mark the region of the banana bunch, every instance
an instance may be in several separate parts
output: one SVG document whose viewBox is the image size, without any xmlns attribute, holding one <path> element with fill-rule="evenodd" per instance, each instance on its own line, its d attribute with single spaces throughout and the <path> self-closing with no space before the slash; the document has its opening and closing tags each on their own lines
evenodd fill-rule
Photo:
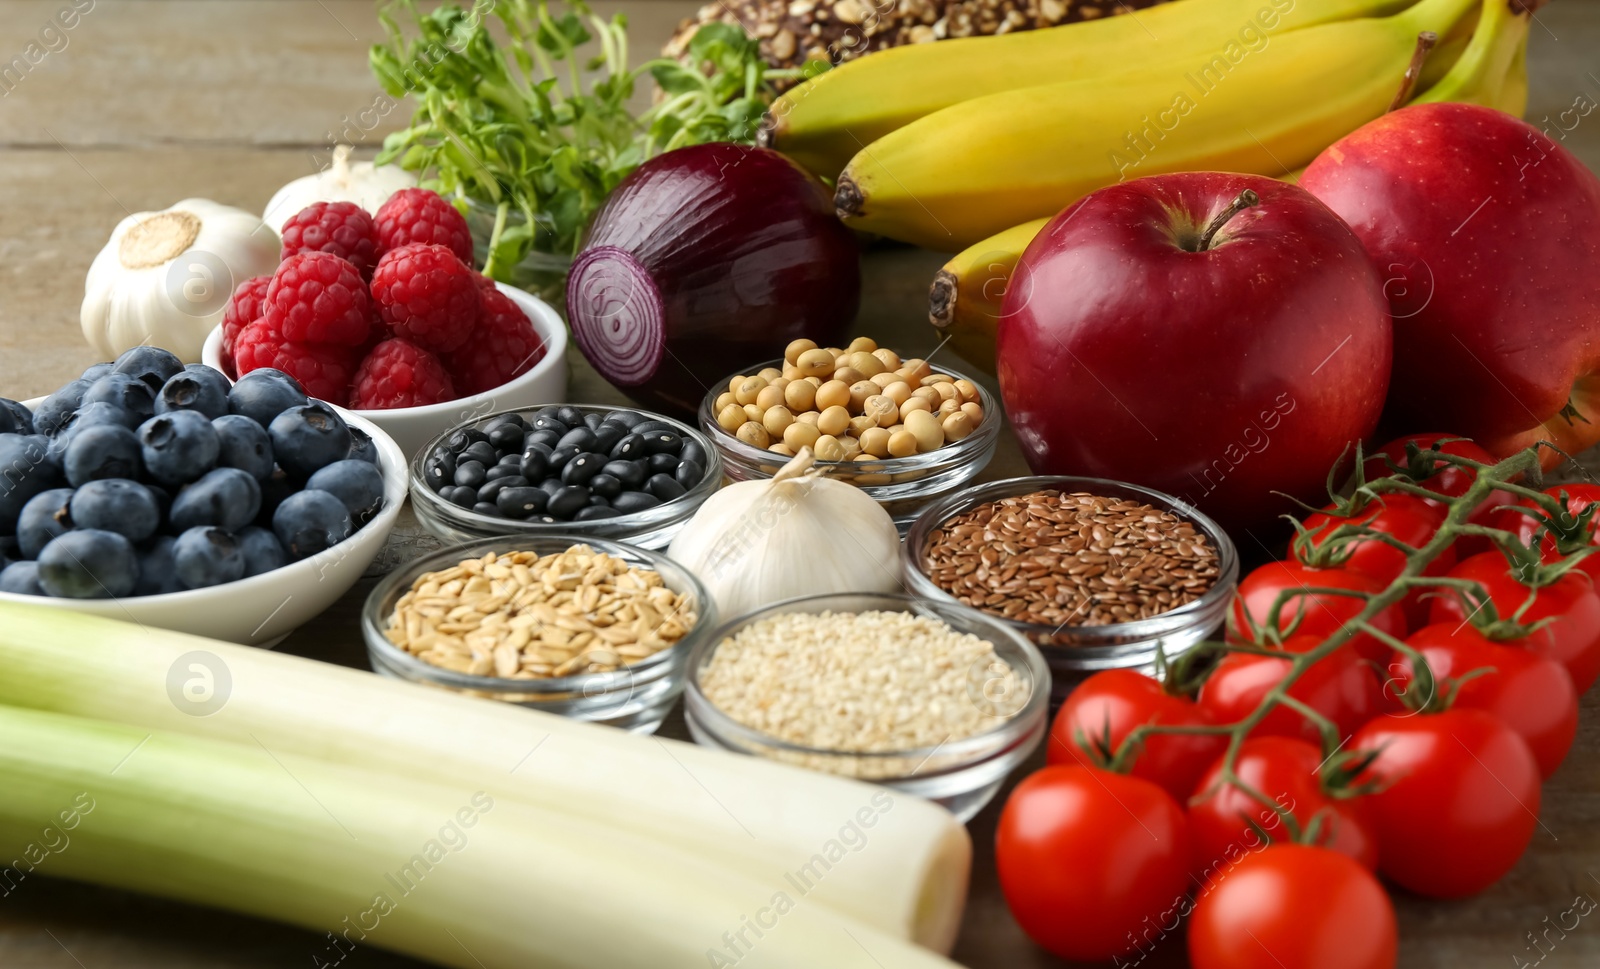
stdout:
<svg viewBox="0 0 1600 969">
<path fill-rule="evenodd" d="M 1483 0 L 1476 17 L 1464 18 L 1454 32 L 1459 42 L 1446 35 L 1426 63 L 1435 66 L 1442 57 L 1452 61 L 1445 71 L 1423 69 L 1417 95 L 1408 102 L 1455 101 L 1486 105 L 1520 116 L 1527 102 L 1526 49 L 1530 17 L 1518 0 Z M 986 237 L 958 253 L 937 273 L 930 287 L 930 322 L 949 338 L 952 348 L 968 360 L 992 372 L 994 365 L 994 334 L 1005 291 L 1018 260 L 1029 243 L 1050 220 L 1039 217 Z M 1359 125 L 1353 125 L 1326 138 L 1329 144 Z M 1197 163 L 1196 168 L 1227 168 L 1226 163 Z M 1297 169 L 1310 161 L 1314 154 L 1296 160 Z M 1292 181 L 1297 172 L 1284 173 L 1281 165 L 1277 172 Z"/>
</svg>

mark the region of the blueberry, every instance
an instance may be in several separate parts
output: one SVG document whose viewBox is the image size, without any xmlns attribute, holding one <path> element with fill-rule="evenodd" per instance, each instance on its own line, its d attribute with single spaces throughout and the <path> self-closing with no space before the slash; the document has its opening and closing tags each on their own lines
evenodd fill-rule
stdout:
<svg viewBox="0 0 1600 969">
<path fill-rule="evenodd" d="M 300 385 L 292 377 L 276 369 L 264 368 L 248 372 L 234 384 L 228 395 L 230 412 L 249 417 L 264 427 L 269 427 L 278 415 L 291 408 L 307 405 L 308 399 Z"/>
<path fill-rule="evenodd" d="M 457 464 L 453 477 L 454 483 L 458 486 L 473 488 L 475 490 L 487 481 L 487 473 L 484 467 L 480 462 L 473 460 L 464 460 Z"/>
<path fill-rule="evenodd" d="M 35 431 L 52 437 L 59 433 L 71 419 L 81 403 L 84 395 L 90 385 L 88 381 L 79 379 L 64 385 L 41 402 L 33 417 Z"/>
<path fill-rule="evenodd" d="M 250 474 L 258 480 L 265 480 L 273 474 L 275 461 L 269 435 L 261 425 L 244 415 L 228 414 L 211 421 L 219 442 L 218 467 L 236 468 Z"/>
<path fill-rule="evenodd" d="M 549 450 L 553 450 L 562 435 L 552 430 L 536 430 L 526 434 L 524 440 L 524 447 L 541 446 Z"/>
<path fill-rule="evenodd" d="M 203 371 L 187 369 L 175 375 L 163 385 L 157 397 L 155 408 L 157 414 L 180 410 L 198 411 L 209 419 L 215 419 L 229 413 L 228 395 L 229 387 L 227 380 L 221 373 L 206 367 Z"/>
<path fill-rule="evenodd" d="M 16 521 L 16 534 L 22 559 L 35 559 L 50 541 L 75 527 L 68 507 L 75 492 L 71 489 L 57 488 L 38 493 L 24 505 Z"/>
<path fill-rule="evenodd" d="M 613 460 L 606 463 L 601 470 L 603 474 L 617 478 L 625 488 L 634 489 L 642 487 L 648 476 L 646 468 L 639 462 L 620 460 Z"/>
<path fill-rule="evenodd" d="M 16 521 L 24 505 L 35 496 L 59 483 L 58 466 L 51 459 L 48 449 L 49 440 L 41 435 L 0 434 L 0 537 L 16 534 Z"/>
<path fill-rule="evenodd" d="M 317 471 L 307 482 L 307 488 L 329 492 L 343 502 L 353 519 L 361 520 L 382 508 L 384 496 L 384 479 L 374 464 L 348 458 L 329 465 Z"/>
<path fill-rule="evenodd" d="M 262 494 L 260 485 L 254 477 L 239 469 L 224 468 L 211 471 L 179 493 L 173 501 L 169 517 L 173 529 L 180 531 L 206 526 L 213 526 L 234 532 L 256 520 L 261 508 Z"/>
<path fill-rule="evenodd" d="M 608 499 L 615 499 L 623 490 L 622 482 L 614 476 L 603 473 L 594 475 L 587 483 L 592 492 Z"/>
<path fill-rule="evenodd" d="M 70 517 L 75 527 L 117 532 L 137 544 L 153 536 L 161 524 L 163 515 L 159 500 L 146 486 L 124 479 L 106 479 L 88 482 L 71 496 Z"/>
<path fill-rule="evenodd" d="M 549 495 L 544 491 L 536 487 L 509 487 L 500 490 L 495 499 L 496 504 L 501 513 L 507 517 L 519 519 L 543 513 L 548 505 Z"/>
<path fill-rule="evenodd" d="M 647 435 L 645 441 L 645 448 L 652 455 L 670 454 L 676 456 L 682 447 L 683 439 L 678 433 L 671 431 L 658 431 Z"/>
<path fill-rule="evenodd" d="M 500 453 L 487 441 L 478 441 L 468 446 L 460 455 L 457 461 L 476 461 L 488 468 L 499 462 Z"/>
<path fill-rule="evenodd" d="M 106 362 L 93 365 L 88 368 L 81 374 L 80 378 L 88 383 L 92 383 L 104 376 L 114 371 L 115 364 L 111 362 Z"/>
<path fill-rule="evenodd" d="M 265 527 L 270 527 L 276 510 L 282 501 L 299 490 L 296 485 L 281 468 L 274 470 L 272 475 L 260 482 L 261 496 L 261 508 L 256 519 L 256 524 Z"/>
<path fill-rule="evenodd" d="M 623 513 L 612 507 L 591 505 L 580 510 L 574 517 L 574 521 L 587 521 L 617 517 Z"/>
<path fill-rule="evenodd" d="M 161 522 L 167 522 L 172 503 L 172 496 L 167 490 L 158 485 L 145 482 L 144 487 L 151 493 L 152 497 L 156 500 Z"/>
<path fill-rule="evenodd" d="M 682 496 L 686 489 L 671 476 L 664 473 L 659 473 L 652 476 L 646 483 L 646 488 L 650 493 L 664 502 L 669 501 Z"/>
<path fill-rule="evenodd" d="M 58 434 L 76 427 L 90 426 L 100 424 L 115 424 L 135 431 L 144 420 L 136 413 L 118 405 L 107 401 L 83 402 L 74 414 L 68 418 Z"/>
<path fill-rule="evenodd" d="M 92 425 L 75 434 L 63 457 L 63 464 L 68 481 L 77 488 L 92 480 L 111 478 L 137 479 L 141 463 L 141 450 L 139 442 L 133 431 L 119 425 Z"/>
<path fill-rule="evenodd" d="M 141 422 L 154 415 L 154 389 L 138 378 L 124 373 L 114 372 L 97 380 L 86 390 L 80 406 L 96 403 L 109 403 L 130 412 Z"/>
<path fill-rule="evenodd" d="M 611 458 L 619 460 L 637 460 L 645 457 L 648 453 L 645 448 L 645 436 L 635 433 L 631 433 L 619 440 L 609 453 Z"/>
<path fill-rule="evenodd" d="M 581 452 L 573 446 L 555 448 L 552 452 L 548 463 L 550 473 L 556 473 Z"/>
<path fill-rule="evenodd" d="M 172 551 L 175 571 L 179 581 L 188 589 L 197 589 L 233 582 L 243 577 L 245 570 L 245 558 L 238 542 L 228 531 L 214 527 L 193 527 L 182 532 L 177 538 Z"/>
<path fill-rule="evenodd" d="M 379 464 L 378 450 L 371 436 L 367 432 L 351 425 L 350 430 L 352 442 L 348 457 L 375 465 Z"/>
<path fill-rule="evenodd" d="M 47 596 L 39 581 L 37 563 L 32 561 L 20 561 L 11 563 L 0 570 L 0 592 L 24 595 Z"/>
<path fill-rule="evenodd" d="M 647 467 L 651 474 L 665 474 L 670 475 L 674 473 L 679 462 L 678 458 L 674 455 L 669 453 L 652 454 L 647 461 Z"/>
<path fill-rule="evenodd" d="M 570 485 L 561 488 L 552 495 L 547 505 L 547 513 L 559 519 L 570 519 L 581 509 L 587 505 L 590 494 L 588 489 L 582 486 Z"/>
<path fill-rule="evenodd" d="M 244 578 L 272 571 L 287 564 L 287 556 L 276 535 L 271 531 L 253 526 L 249 526 L 238 531 L 235 535 L 243 555 L 245 564 Z"/>
<path fill-rule="evenodd" d="M 161 535 L 153 539 L 146 548 L 138 553 L 139 578 L 133 594 L 137 596 L 173 593 L 183 591 L 185 587 L 177 577 L 174 560 L 175 536 Z"/>
<path fill-rule="evenodd" d="M 568 447 L 575 447 L 584 452 L 596 450 L 597 444 L 597 437 L 594 431 L 584 425 L 574 428 L 561 437 L 557 444 L 557 448 Z"/>
<path fill-rule="evenodd" d="M 654 507 L 662 503 L 660 499 L 647 492 L 641 491 L 626 491 L 612 500 L 612 507 L 621 513 L 632 513 Z"/>
<path fill-rule="evenodd" d="M 690 489 L 701 482 L 705 475 L 704 467 L 693 461 L 681 459 L 681 458 L 674 473 L 675 480 L 686 489 Z"/>
<path fill-rule="evenodd" d="M 29 435 L 36 433 L 33 412 L 19 402 L 6 398 L 0 398 L 0 433 L 9 433 Z"/>
<path fill-rule="evenodd" d="M 290 496 L 278 508 L 273 517 L 273 529 L 291 560 L 303 559 L 337 545 L 352 533 L 353 524 L 344 503 L 328 492 L 309 489 Z"/>
<path fill-rule="evenodd" d="M 428 486 L 441 493 L 443 488 L 453 485 L 456 465 L 456 456 L 441 448 L 435 452 L 424 467 L 424 480 Z"/>
<path fill-rule="evenodd" d="M 477 489 L 471 487 L 450 485 L 440 495 L 453 504 L 463 508 L 472 508 L 477 502 Z"/>
<path fill-rule="evenodd" d="M 573 405 L 563 405 L 556 407 L 555 418 L 570 429 L 584 424 L 585 416 L 583 411 Z"/>
<path fill-rule="evenodd" d="M 144 466 L 149 476 L 159 483 L 172 486 L 179 486 L 196 480 L 216 466 L 220 453 L 220 439 L 209 418 L 198 411 L 178 410 L 153 417 L 141 425 L 138 432 Z"/>
<path fill-rule="evenodd" d="M 588 452 L 576 455 L 563 466 L 561 473 L 562 481 L 567 484 L 587 485 L 592 478 L 598 474 L 607 462 L 606 455 Z"/>
<path fill-rule="evenodd" d="M 344 458 L 349 452 L 352 440 L 349 428 L 341 417 L 325 403 L 315 401 L 308 404 L 290 408 L 273 419 L 269 431 L 277 463 L 294 479 L 305 480 L 318 469 Z"/>
<path fill-rule="evenodd" d="M 39 583 L 49 595 L 64 598 L 87 599 L 112 598 L 131 595 L 137 585 L 139 573 L 136 550 L 123 535 L 101 530 L 78 529 L 64 533 L 45 546 L 38 558 Z"/>
<path fill-rule="evenodd" d="M 484 516 L 496 518 L 503 517 L 495 503 L 490 501 L 480 501 L 475 502 L 471 510 L 475 513 Z"/>
<path fill-rule="evenodd" d="M 553 452 L 550 447 L 540 444 L 526 445 L 520 461 L 520 471 L 521 475 L 531 481 L 541 480 L 548 474 L 550 457 Z"/>
<path fill-rule="evenodd" d="M 707 456 L 703 447 L 697 442 L 691 439 L 685 438 L 678 454 L 680 461 L 692 461 L 699 465 L 703 468 L 707 466 Z"/>
<path fill-rule="evenodd" d="M 487 429 L 488 443 L 499 452 L 514 451 L 519 449 L 522 445 L 525 434 L 523 427 L 518 424 L 510 423 L 502 423 Z"/>
<path fill-rule="evenodd" d="M 154 392 L 160 390 L 167 381 L 184 370 L 184 364 L 175 354 L 160 348 L 142 345 L 130 349 L 117 358 L 113 367 L 113 372 L 127 375 L 141 380 Z"/>
</svg>

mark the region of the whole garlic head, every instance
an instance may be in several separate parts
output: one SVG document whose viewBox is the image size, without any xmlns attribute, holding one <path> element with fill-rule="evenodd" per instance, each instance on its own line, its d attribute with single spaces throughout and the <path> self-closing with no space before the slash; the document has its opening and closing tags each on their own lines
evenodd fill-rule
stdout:
<svg viewBox="0 0 1600 969">
<path fill-rule="evenodd" d="M 416 186 L 416 177 L 395 165 L 376 166 L 371 162 L 350 162 L 351 146 L 341 145 L 335 148 L 331 165 L 323 171 L 291 181 L 275 193 L 263 213 L 263 220 L 277 231 L 281 231 L 284 223 L 307 206 L 320 201 L 346 201 L 358 203 L 368 212 L 374 214 L 390 196 L 401 189 Z"/>
<path fill-rule="evenodd" d="M 120 222 L 88 271 L 80 320 L 86 340 L 107 360 L 135 346 L 147 344 L 168 349 L 186 362 L 199 362 L 203 340 L 219 323 L 236 285 L 253 276 L 273 273 L 278 263 L 281 245 L 278 235 L 252 213 L 204 199 L 186 199 L 163 211 L 135 213 Z"/>
</svg>

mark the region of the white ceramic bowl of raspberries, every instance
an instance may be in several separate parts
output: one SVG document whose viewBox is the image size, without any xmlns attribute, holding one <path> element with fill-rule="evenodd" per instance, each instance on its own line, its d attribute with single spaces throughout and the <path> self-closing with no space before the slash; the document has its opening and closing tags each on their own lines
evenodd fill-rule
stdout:
<svg viewBox="0 0 1600 969">
<path fill-rule="evenodd" d="M 275 368 L 296 377 L 310 396 L 350 409 L 384 429 L 409 457 L 447 428 L 481 415 L 565 399 L 567 327 L 551 306 L 525 292 L 488 279 L 472 268 L 472 239 L 466 221 L 455 207 L 433 191 L 414 187 L 397 192 L 373 216 L 351 202 L 316 202 L 284 224 L 282 260 L 274 275 L 247 279 L 236 288 L 221 323 L 204 344 L 202 361 L 232 378 L 259 368 Z"/>
<path fill-rule="evenodd" d="M 167 351 L 141 346 L 26 406 L 29 414 L 0 399 L 0 611 L 14 602 L 68 609 L 249 645 L 271 645 L 328 608 L 356 583 L 381 549 L 408 494 L 408 462 L 384 430 L 358 416 L 309 399 L 282 373 L 265 369 L 234 384 L 210 367 L 183 364 Z"/>
</svg>

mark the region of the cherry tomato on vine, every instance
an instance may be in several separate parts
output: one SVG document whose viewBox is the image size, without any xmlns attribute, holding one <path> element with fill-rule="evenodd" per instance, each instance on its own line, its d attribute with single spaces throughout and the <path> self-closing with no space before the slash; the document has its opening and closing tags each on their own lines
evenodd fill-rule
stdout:
<svg viewBox="0 0 1600 969">
<path fill-rule="evenodd" d="M 1540 628 L 1525 638 L 1498 642 L 1489 639 L 1468 623 L 1441 623 L 1425 627 L 1409 636 L 1407 642 L 1422 653 L 1436 679 L 1459 678 L 1474 670 L 1489 670 L 1462 683 L 1452 706 L 1485 710 L 1507 725 L 1527 742 L 1543 778 L 1549 778 L 1563 761 L 1573 743 L 1578 723 L 1578 698 L 1567 670 L 1549 656 L 1550 628 Z M 1408 691 L 1414 687 L 1412 659 L 1397 655 L 1395 667 L 1398 688 Z"/>
<path fill-rule="evenodd" d="M 1381 885 L 1370 872 L 1345 855 L 1323 848 L 1298 844 L 1275 844 L 1242 860 L 1196 899 L 1187 937 L 1191 969 L 1277 969 L 1311 967 L 1318 969 L 1391 969 L 1397 956 L 1397 923 L 1393 907 Z"/>
<path fill-rule="evenodd" d="M 1104 745 L 1114 752 L 1133 729 L 1147 723 L 1186 726 L 1210 725 L 1210 721 L 1192 700 L 1166 692 L 1160 681 L 1132 670 L 1121 669 L 1097 672 L 1073 689 L 1053 722 L 1047 748 L 1047 761 L 1050 765 L 1077 763 L 1092 767 L 1106 767 L 1095 752 Z M 1148 738 L 1128 773 L 1158 784 L 1180 801 L 1192 792 L 1197 778 L 1227 745 L 1227 737 L 1218 735 L 1160 734 Z"/>
<path fill-rule="evenodd" d="M 1513 533 L 1523 545 L 1530 545 L 1538 535 L 1542 562 L 1549 563 L 1558 561 L 1563 557 L 1556 535 L 1542 527 L 1541 519 L 1545 514 L 1532 500 L 1522 499 L 1514 503 L 1497 509 L 1489 524 Z M 1559 499 L 1564 493 L 1567 498 L 1567 512 L 1575 517 L 1593 504 L 1600 503 L 1600 486 L 1580 483 L 1555 486 L 1545 489 L 1543 493 Z M 1585 556 L 1576 566 L 1600 582 L 1600 551 Z M 1591 520 L 1588 545 L 1600 546 L 1600 527 Z M 1539 518 L 1516 510 L 1518 508 L 1537 509 Z M 1577 525 L 1575 518 L 1570 522 L 1573 526 Z"/>
<path fill-rule="evenodd" d="M 1396 883 L 1419 894 L 1439 898 L 1456 898 L 1477 893 L 1497 881 L 1517 863 L 1533 836 L 1540 807 L 1540 776 L 1534 756 L 1520 736 L 1492 715 L 1479 709 L 1458 708 L 1435 714 L 1385 715 L 1362 727 L 1348 746 L 1353 751 L 1375 753 L 1372 763 L 1356 777 L 1357 783 L 1375 782 L 1380 788 L 1367 799 L 1379 847 L 1379 870 Z"/>
<path fill-rule="evenodd" d="M 1064 959 L 1104 962 L 1136 950 L 1143 941 L 1142 931 L 1187 912 L 1190 849 L 1186 818 L 1176 802 L 1162 788 L 1146 780 L 1075 765 L 1045 767 L 1018 784 L 1003 809 L 997 828 L 996 861 L 1000 883 L 1009 907 L 1024 931 L 1039 944 Z"/>
<path fill-rule="evenodd" d="M 1320 747 L 1290 737 L 1251 737 L 1241 745 L 1234 771 L 1243 782 L 1268 797 L 1297 821 L 1302 832 L 1318 817 L 1322 831 L 1318 844 L 1350 856 L 1368 869 L 1377 868 L 1377 846 L 1362 797 L 1331 791 L 1319 769 L 1326 761 Z M 1223 760 L 1219 757 L 1199 782 L 1187 808 L 1197 877 L 1204 881 L 1211 873 L 1264 846 L 1252 820 L 1278 844 L 1293 840 L 1280 814 L 1223 779 Z"/>
<path fill-rule="evenodd" d="M 1293 560 L 1269 563 L 1254 570 L 1241 581 L 1229 613 L 1227 636 L 1234 642 L 1266 642 L 1266 636 L 1253 636 L 1249 619 L 1258 627 L 1268 627 L 1274 603 L 1282 592 L 1295 593 L 1287 598 L 1278 616 L 1278 629 L 1285 631 L 1300 617 L 1291 635 L 1306 635 L 1324 639 L 1365 608 L 1365 599 L 1350 595 L 1305 592 L 1309 588 L 1342 589 L 1373 596 L 1385 590 L 1385 585 L 1363 573 L 1345 568 L 1311 569 Z M 1377 638 L 1360 632 L 1349 641 L 1357 653 L 1380 664 L 1386 664 L 1391 650 Z M 1399 605 L 1384 610 L 1371 621 L 1374 627 L 1402 640 L 1408 627 Z"/>
<path fill-rule="evenodd" d="M 1333 721 L 1341 737 L 1347 737 L 1385 709 L 1381 683 L 1375 668 L 1348 644 L 1313 664 L 1291 686 L 1287 693 Z M 1235 724 L 1255 711 L 1267 694 L 1290 672 L 1291 659 L 1232 652 L 1219 662 L 1201 688 L 1197 706 L 1212 723 Z M 1282 736 L 1299 738 L 1321 746 L 1321 729 L 1297 711 L 1280 703 L 1252 730 L 1252 736 Z M 1321 636 L 1296 635 L 1283 642 L 1283 653 L 1305 653 L 1318 647 L 1323 641 Z"/>
<path fill-rule="evenodd" d="M 1364 469 L 1367 480 L 1396 473 L 1386 463 L 1386 457 L 1402 468 L 1408 467 L 1406 444 L 1413 441 L 1425 451 L 1430 449 L 1487 464 L 1495 464 L 1498 460 L 1484 448 L 1470 441 L 1456 440 L 1441 444 L 1436 442 L 1457 436 L 1452 434 L 1429 433 L 1410 435 L 1395 439 L 1367 457 Z M 1416 481 L 1422 487 L 1446 497 L 1458 497 L 1466 492 L 1476 479 L 1476 472 L 1471 469 L 1452 465 L 1438 465 L 1435 472 Z M 1515 498 L 1507 492 L 1495 490 L 1478 505 L 1467 519 L 1474 524 L 1490 524 L 1490 518 L 1496 507 L 1514 502 Z M 1464 536 L 1456 542 L 1458 558 L 1490 549 L 1489 540 L 1474 536 Z M 1420 467 L 1415 469 L 1419 473 L 1427 469 Z"/>
<path fill-rule="evenodd" d="M 1580 695 L 1600 677 L 1600 596 L 1588 574 L 1575 570 L 1538 589 L 1533 603 L 1519 620 L 1527 625 L 1547 617 L 1553 620 L 1545 627 L 1551 635 L 1547 643 L 1547 655 L 1561 663 L 1572 677 L 1573 685 Z M 1490 551 L 1470 557 L 1452 569 L 1448 576 L 1476 581 L 1484 587 L 1501 618 L 1510 618 L 1527 600 L 1531 592 L 1499 551 Z M 1458 593 L 1448 592 L 1431 599 L 1430 621 L 1461 623 L 1475 607 L 1465 605 Z"/>
<path fill-rule="evenodd" d="M 1313 549 L 1322 549 L 1335 529 L 1343 525 L 1358 525 L 1385 533 L 1412 547 L 1420 547 L 1433 538 L 1446 517 L 1443 507 L 1431 501 L 1407 494 L 1385 494 L 1368 502 L 1359 512 L 1349 516 L 1338 515 L 1334 505 L 1306 517 L 1303 524 L 1311 533 L 1306 539 Z M 1349 556 L 1341 560 L 1342 567 L 1366 574 L 1385 586 L 1392 582 L 1406 566 L 1408 557 L 1402 550 L 1375 538 L 1358 538 L 1341 543 L 1338 553 Z M 1297 560 L 1310 564 L 1297 545 L 1291 547 Z"/>
</svg>

